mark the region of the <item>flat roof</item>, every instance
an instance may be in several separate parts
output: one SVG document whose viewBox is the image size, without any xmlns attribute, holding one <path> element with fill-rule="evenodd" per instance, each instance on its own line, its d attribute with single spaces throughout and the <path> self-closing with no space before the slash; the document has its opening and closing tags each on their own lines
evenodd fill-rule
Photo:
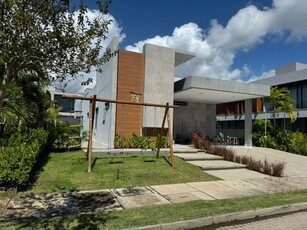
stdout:
<svg viewBox="0 0 307 230">
<path fill-rule="evenodd" d="M 195 53 L 183 51 L 177 50 L 175 50 L 175 67 L 186 62 L 191 59 L 195 57 L 196 56 Z"/>
<path fill-rule="evenodd" d="M 217 104 L 230 102 L 239 101 L 247 99 L 251 99 L 268 96 L 270 95 L 270 86 L 266 85 L 262 85 L 253 83 L 244 83 L 225 80 L 214 79 L 210 78 L 198 77 L 191 76 L 175 82 L 174 89 L 174 100 L 176 101 L 197 102 L 202 103 Z"/>
<path fill-rule="evenodd" d="M 303 69 L 299 70 L 281 74 L 270 77 L 265 78 L 254 81 L 253 83 L 262 84 L 266 85 L 275 86 L 287 84 L 296 82 L 303 81 L 307 80 L 307 69 Z"/>
</svg>

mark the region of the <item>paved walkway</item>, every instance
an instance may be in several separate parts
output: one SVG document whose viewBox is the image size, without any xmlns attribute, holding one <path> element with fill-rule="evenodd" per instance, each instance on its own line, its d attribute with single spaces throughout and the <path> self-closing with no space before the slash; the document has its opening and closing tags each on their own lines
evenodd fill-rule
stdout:
<svg viewBox="0 0 307 230">
<path fill-rule="evenodd" d="M 216 175 L 224 179 L 220 181 L 200 182 L 161 185 L 142 187 L 125 188 L 104 190 L 46 194 L 36 195 L 30 195 L 8 198 L 0 198 L 0 221 L 5 221 L 17 218 L 37 218 L 51 216 L 99 211 L 124 209 L 154 205 L 173 203 L 179 203 L 196 200 L 209 200 L 235 198 L 277 193 L 278 192 L 295 192 L 301 189 L 307 189 L 307 157 L 298 156 L 278 151 L 273 151 L 269 149 L 264 149 L 252 148 L 248 149 L 235 147 L 237 154 L 249 154 L 258 159 L 278 160 L 287 162 L 286 169 L 288 176 L 281 178 L 275 178 L 242 168 L 235 165 L 235 169 L 221 169 L 207 170 L 206 172 Z M 205 163 L 214 162 L 219 164 L 224 161 L 217 157 L 203 153 L 195 153 L 195 151 L 186 151 L 190 153 L 177 153 L 177 156 L 187 159 L 192 163 L 197 164 L 202 168 Z"/>
<path fill-rule="evenodd" d="M 260 160 L 264 160 L 266 159 L 270 162 L 286 162 L 286 164 L 285 175 L 290 176 L 292 176 L 307 175 L 307 156 L 303 156 L 272 149 L 267 148 L 263 148 L 257 147 L 247 148 L 240 146 L 235 146 L 231 148 L 238 154 L 241 155 L 251 156 L 256 159 Z"/>
</svg>

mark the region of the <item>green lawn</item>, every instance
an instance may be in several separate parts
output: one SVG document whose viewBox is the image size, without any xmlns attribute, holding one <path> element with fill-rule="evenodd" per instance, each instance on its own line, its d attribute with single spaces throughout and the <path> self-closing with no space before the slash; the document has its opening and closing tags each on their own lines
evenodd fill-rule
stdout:
<svg viewBox="0 0 307 230">
<path fill-rule="evenodd" d="M 169 164 L 168 159 L 169 155 L 163 155 L 157 160 L 154 155 L 148 156 L 125 156 L 113 157 L 111 156 L 94 158 L 92 173 L 87 173 L 87 161 L 81 150 L 76 152 L 56 153 L 50 153 L 45 160 L 46 163 L 37 174 L 32 186 L 25 192 L 39 193 L 78 190 L 87 190 L 126 187 L 133 186 L 146 186 L 162 184 L 217 180 L 220 179 L 203 172 L 197 167 L 187 163 L 176 157 L 176 167 L 174 170 Z"/>
<path fill-rule="evenodd" d="M 307 202 L 307 190 L 304 191 L 280 194 L 267 195 L 256 197 L 223 200 L 205 201 L 194 201 L 185 203 L 154 206 L 142 208 L 128 209 L 119 211 L 107 212 L 101 212 L 94 214 L 84 214 L 58 217 L 27 221 L 19 221 L 8 223 L 0 223 L 0 229 L 8 230 L 9 229 L 117 229 L 156 224 L 192 219 L 228 213 L 238 212 L 257 209 L 302 202 Z"/>
</svg>

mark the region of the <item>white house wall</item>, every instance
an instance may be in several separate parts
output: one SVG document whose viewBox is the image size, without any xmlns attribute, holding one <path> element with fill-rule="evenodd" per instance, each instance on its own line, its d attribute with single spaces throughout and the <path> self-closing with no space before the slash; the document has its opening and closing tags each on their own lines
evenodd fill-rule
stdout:
<svg viewBox="0 0 307 230">
<path fill-rule="evenodd" d="M 188 102 L 188 106 L 180 106 L 174 110 L 174 135 L 184 136 L 191 137 L 193 132 L 200 132 L 212 137 L 216 137 L 216 105 L 214 104 L 196 103 L 192 102 Z"/>
<path fill-rule="evenodd" d="M 175 50 L 173 49 L 163 47 L 150 44 L 144 44 L 145 63 L 144 96 L 144 103 L 166 104 L 168 102 L 172 105 L 174 99 L 173 95 L 174 91 L 174 77 L 175 55 Z M 163 119 L 165 108 L 144 107 L 143 126 L 146 127 L 161 127 Z M 170 112 L 172 121 L 173 112 L 171 108 Z"/>
</svg>

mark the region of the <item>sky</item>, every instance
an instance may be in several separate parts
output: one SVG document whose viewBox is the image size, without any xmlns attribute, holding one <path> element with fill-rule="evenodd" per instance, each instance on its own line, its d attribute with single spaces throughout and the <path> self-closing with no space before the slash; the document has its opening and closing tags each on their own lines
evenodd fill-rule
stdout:
<svg viewBox="0 0 307 230">
<path fill-rule="evenodd" d="M 107 17 L 113 19 L 113 23 L 110 25 L 108 38 L 105 42 L 106 47 L 114 36 L 118 36 L 120 41 L 120 48 L 141 53 L 144 43 L 150 43 L 178 49 L 195 53 L 196 57 L 184 64 L 176 68 L 175 73 L 177 77 L 197 76 L 247 82 L 274 75 L 274 69 L 287 64 L 295 62 L 307 63 L 307 0 L 182 0 L 113 0 L 109 8 L 110 12 Z M 95 0 L 85 0 L 88 7 L 94 10 L 91 14 L 95 14 Z"/>
</svg>

